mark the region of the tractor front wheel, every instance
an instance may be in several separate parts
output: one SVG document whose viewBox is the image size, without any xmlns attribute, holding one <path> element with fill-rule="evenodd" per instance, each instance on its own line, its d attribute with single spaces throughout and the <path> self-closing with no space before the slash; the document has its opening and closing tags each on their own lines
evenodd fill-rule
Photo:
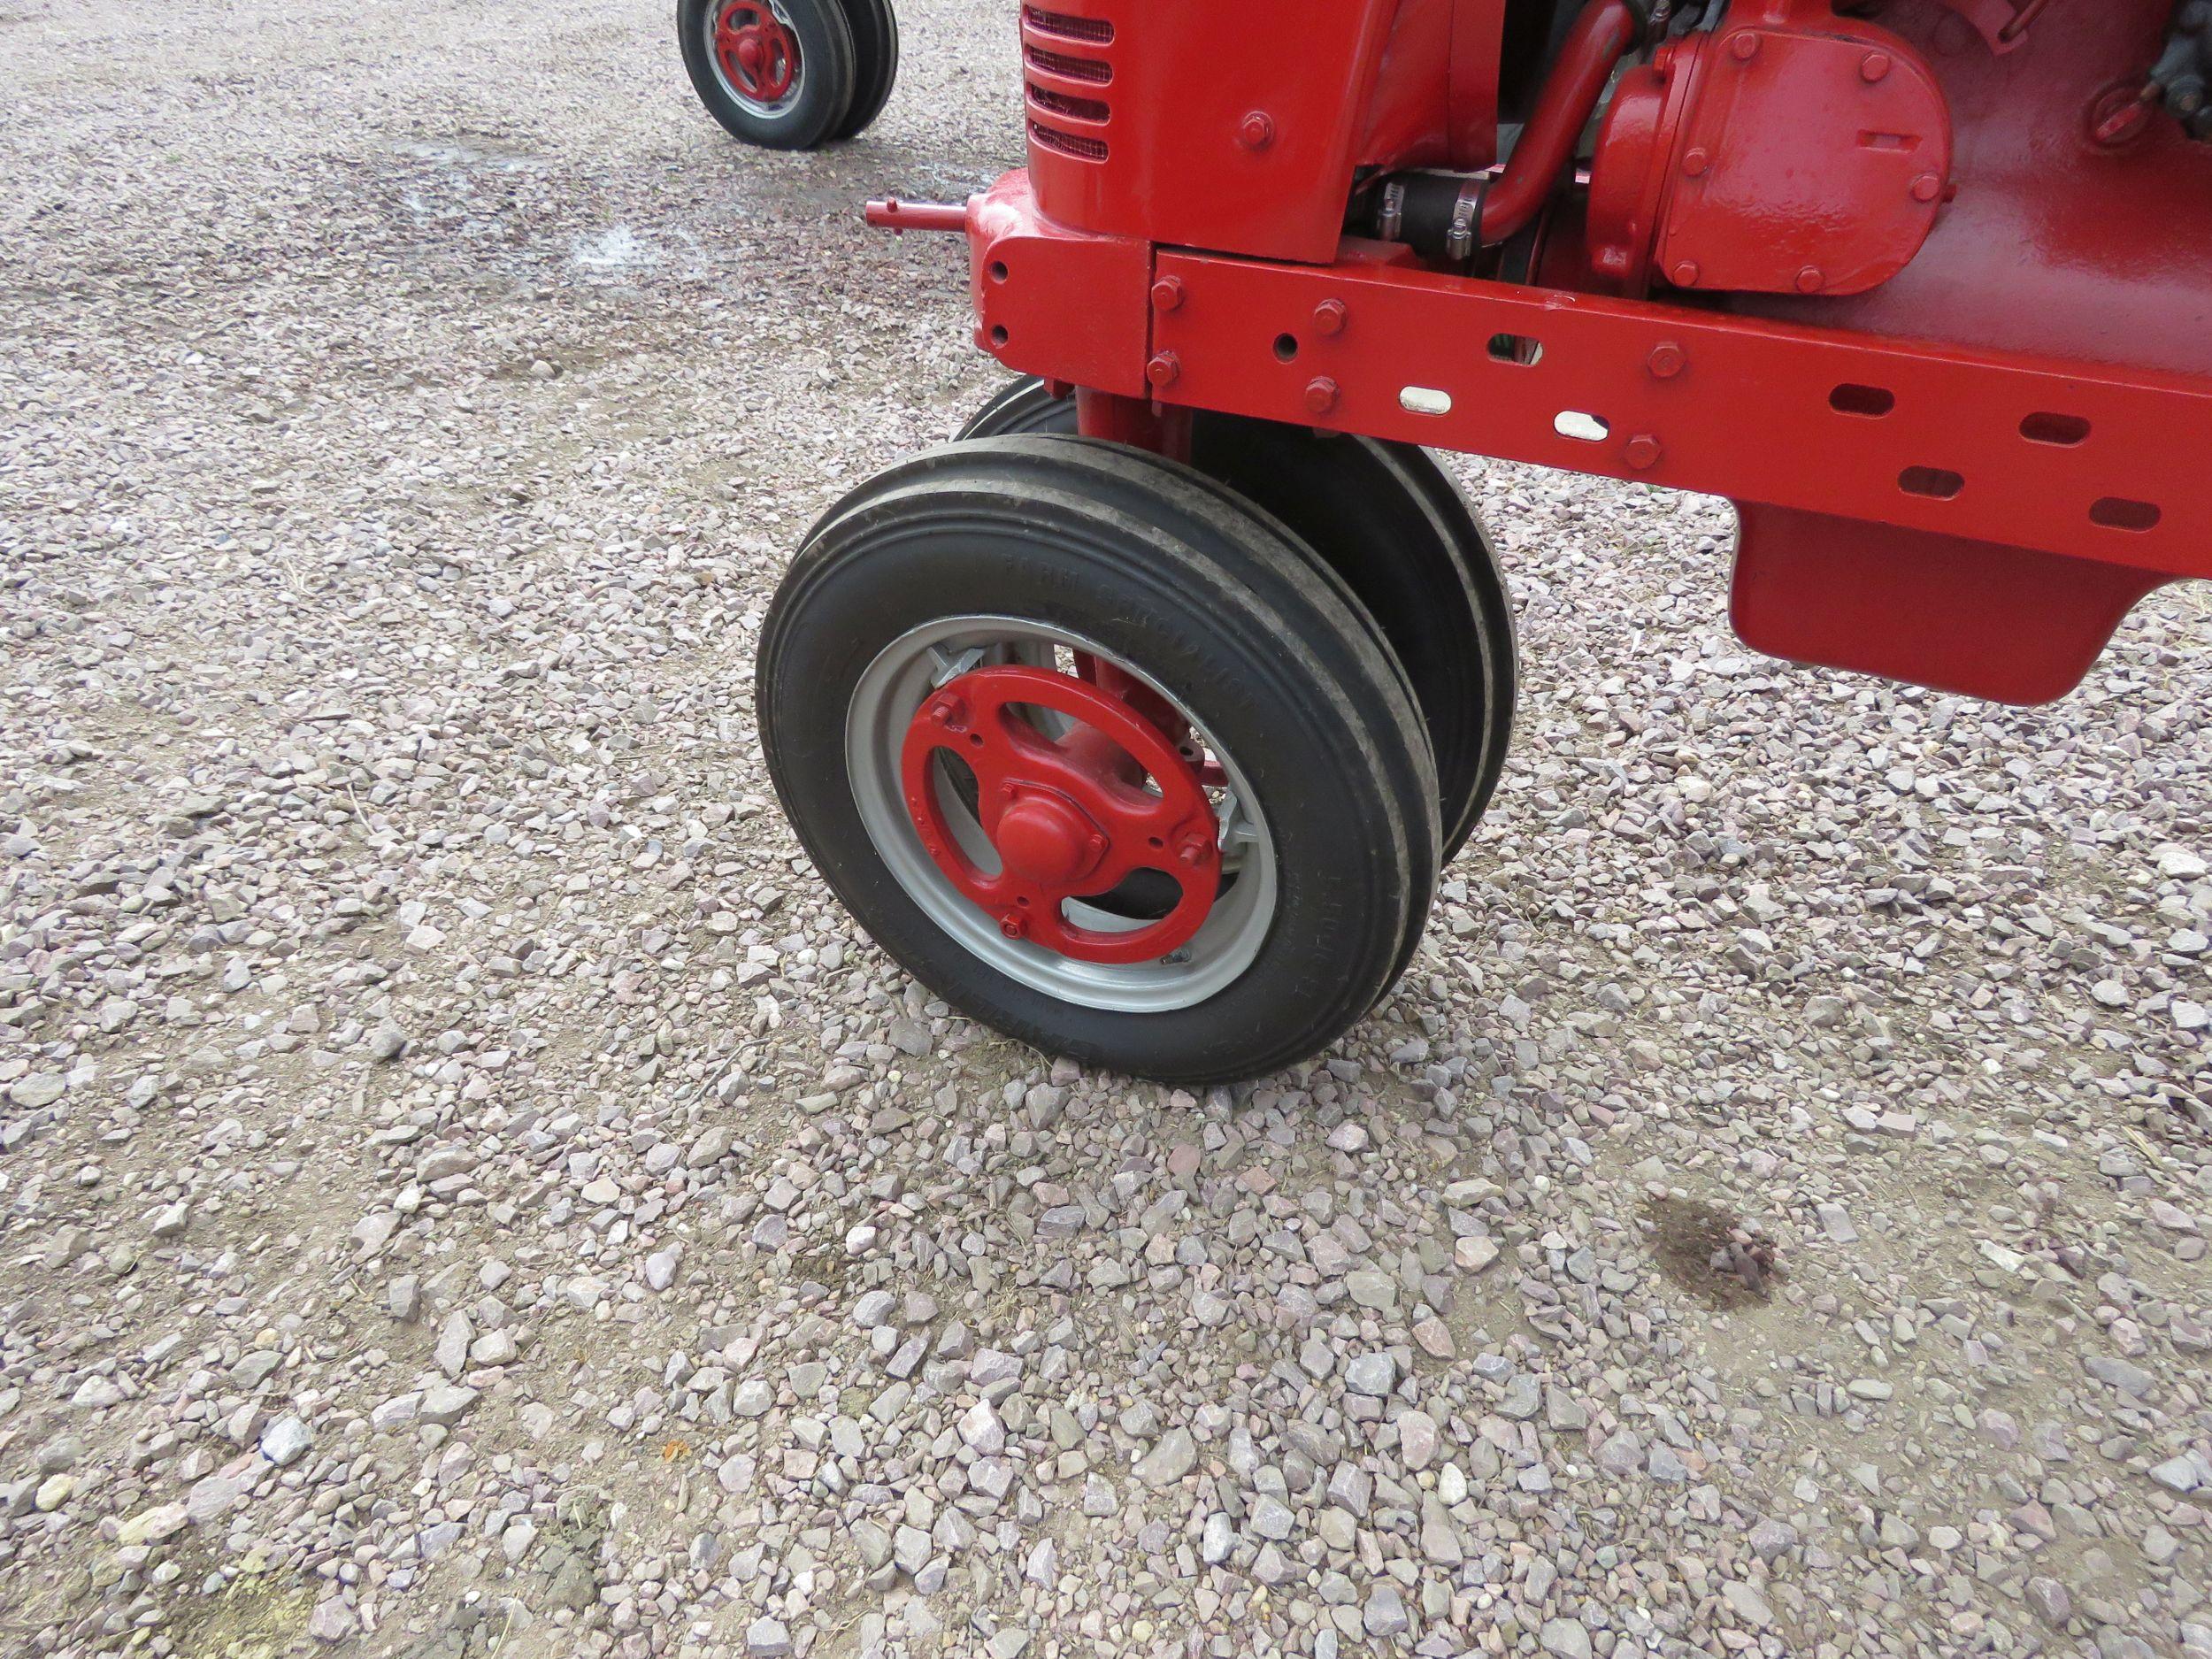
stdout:
<svg viewBox="0 0 2212 1659">
<path fill-rule="evenodd" d="M 891 468 L 846 496 L 810 534 L 769 611 L 759 652 L 757 704 L 769 769 L 787 812 L 818 871 L 884 949 L 957 1007 L 1040 1048 L 1137 1074 L 1197 1084 L 1249 1077 L 1313 1055 L 1356 1021 L 1388 987 L 1427 916 L 1440 850 L 1433 758 L 1403 675 L 1339 586 L 1269 517 L 1187 468 L 1139 452 L 1079 439 L 1030 436 L 956 444 Z"/>
</svg>

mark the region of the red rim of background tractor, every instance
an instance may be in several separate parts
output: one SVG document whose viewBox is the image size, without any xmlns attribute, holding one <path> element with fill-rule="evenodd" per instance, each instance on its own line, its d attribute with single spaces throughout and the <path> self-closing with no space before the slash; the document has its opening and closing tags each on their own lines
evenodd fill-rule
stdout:
<svg viewBox="0 0 2212 1659">
<path fill-rule="evenodd" d="M 712 46 L 718 64 L 734 92 L 764 104 L 775 104 L 789 96 L 800 78 L 800 53 L 796 37 L 764 0 L 729 0 L 715 18 Z"/>
</svg>

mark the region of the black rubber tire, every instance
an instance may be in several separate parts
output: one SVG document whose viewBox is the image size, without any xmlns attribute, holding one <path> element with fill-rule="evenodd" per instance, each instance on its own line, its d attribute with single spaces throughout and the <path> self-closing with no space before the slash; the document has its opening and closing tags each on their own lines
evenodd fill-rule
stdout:
<svg viewBox="0 0 2212 1659">
<path fill-rule="evenodd" d="M 708 20 L 718 13 L 724 0 L 677 0 L 677 23 L 683 61 L 700 101 L 717 121 L 737 138 L 761 148 L 788 150 L 812 150 L 831 139 L 854 104 L 856 86 L 856 49 L 841 0 L 783 0 L 784 10 L 799 46 L 799 93 L 788 108 L 771 117 L 750 111 L 731 96 L 719 81 L 708 41 Z"/>
<path fill-rule="evenodd" d="M 759 648 L 756 704 L 768 767 L 787 814 L 818 871 L 877 942 L 924 983 L 972 1016 L 1041 1048 L 1133 1074 L 1196 1085 L 1251 1078 L 1311 1056 L 1351 1026 L 1390 987 L 1433 898 L 1439 849 L 1432 759 L 1404 679 L 1344 595 L 1278 525 L 1187 467 L 1117 446 L 1061 437 L 1012 437 L 946 446 L 893 467 L 856 488 L 811 530 L 770 607 Z M 938 928 L 879 857 L 852 799 L 845 749 L 847 710 L 862 672 L 893 639 L 935 618 L 970 614 L 1019 616 L 1079 634 L 1147 672 L 1200 720 L 1248 776 L 1276 847 L 1279 887 L 1275 918 L 1250 967 L 1223 990 L 1190 1008 L 1141 1014 L 1077 1006 L 1009 979 Z"/>
<path fill-rule="evenodd" d="M 876 119 L 887 104 L 895 83 L 899 56 L 899 35 L 891 0 L 841 0 L 855 50 L 856 87 L 849 109 L 829 134 L 831 142 L 845 142 L 858 135 Z"/>
<path fill-rule="evenodd" d="M 1437 761 L 1445 861 L 1459 851 L 1489 803 L 1508 753 L 1517 687 L 1517 648 L 1509 593 L 1491 542 L 1456 485 L 1425 451 L 1416 447 L 1198 410 L 1193 422 L 1192 464 L 1281 520 L 1349 586 L 1407 670 Z M 1021 433 L 1071 434 L 1077 427 L 1073 399 L 1054 396 L 1033 376 L 1002 388 L 962 428 L 962 438 Z"/>
</svg>

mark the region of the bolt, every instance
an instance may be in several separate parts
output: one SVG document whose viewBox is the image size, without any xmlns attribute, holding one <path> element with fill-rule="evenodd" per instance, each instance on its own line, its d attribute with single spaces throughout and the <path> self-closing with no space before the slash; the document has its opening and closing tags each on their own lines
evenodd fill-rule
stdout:
<svg viewBox="0 0 2212 1659">
<path fill-rule="evenodd" d="M 1863 59 L 1859 67 L 1862 80 L 1869 84 L 1877 83 L 1887 75 L 1892 66 L 1892 59 L 1886 52 L 1875 51 L 1870 53 Z"/>
<path fill-rule="evenodd" d="M 937 722 L 953 729 L 958 729 L 964 724 L 967 713 L 964 701 L 956 696 L 941 698 L 932 707 L 932 717 Z"/>
<path fill-rule="evenodd" d="M 1729 49 L 1732 56 L 1739 61 L 1747 61 L 1756 54 L 1759 49 L 1759 39 L 1755 33 L 1748 29 L 1736 32 L 1730 39 Z"/>
<path fill-rule="evenodd" d="M 1305 404 L 1309 411 L 1315 415 L 1325 415 L 1336 406 L 1339 396 L 1339 386 L 1331 377 L 1315 377 L 1305 388 Z"/>
<path fill-rule="evenodd" d="M 1317 331 L 1325 335 L 1333 335 L 1341 332 L 1348 319 L 1348 311 L 1343 302 L 1333 297 L 1321 302 L 1313 310 L 1313 323 Z"/>
<path fill-rule="evenodd" d="M 1147 378 L 1153 386 L 1164 388 L 1176 380 L 1179 374 L 1179 360 L 1172 350 L 1162 350 L 1150 357 L 1146 368 Z"/>
<path fill-rule="evenodd" d="M 1699 280 L 1700 268 L 1695 261 L 1685 259 L 1677 263 L 1670 272 L 1670 279 L 1675 286 L 1682 288 L 1694 287 Z"/>
<path fill-rule="evenodd" d="M 1275 134 L 1274 124 L 1271 116 L 1261 111 L 1253 111 L 1244 116 L 1239 127 L 1239 141 L 1246 149 L 1256 151 L 1264 149 L 1272 142 Z"/>
<path fill-rule="evenodd" d="M 1210 849 L 1202 839 L 1193 837 L 1184 841 L 1179 847 L 1178 855 L 1180 862 L 1188 867 L 1195 868 L 1203 862 Z"/>
<path fill-rule="evenodd" d="M 1014 910 L 1010 910 L 1002 914 L 999 925 L 1002 935 L 1011 940 L 1019 940 L 1025 937 L 1028 930 L 1028 919 Z"/>
<path fill-rule="evenodd" d="M 1647 359 L 1647 369 L 1655 379 L 1671 379 L 1681 373 L 1686 365 L 1686 354 L 1678 344 L 1671 341 L 1663 341 L 1654 347 Z"/>
<path fill-rule="evenodd" d="M 1709 152 L 1701 147 L 1694 147 L 1684 156 L 1683 171 L 1686 175 L 1694 177 L 1701 176 L 1708 171 L 1711 159 Z"/>
<path fill-rule="evenodd" d="M 1659 440 L 1650 434 L 1639 434 L 1630 438 L 1624 448 L 1624 457 L 1631 469 L 1647 470 L 1657 464 L 1663 452 Z"/>
<path fill-rule="evenodd" d="M 1106 840 L 1102 834 L 1093 833 L 1087 837 L 1087 845 L 1089 852 L 1094 856 L 1103 852 L 1108 845 Z"/>
<path fill-rule="evenodd" d="M 1824 283 L 1824 274 L 1818 267 L 1809 265 L 1801 268 L 1795 277 L 1795 285 L 1799 292 L 1810 295 L 1818 292 Z"/>
<path fill-rule="evenodd" d="M 1151 301 L 1155 310 L 1164 312 L 1175 311 L 1182 304 L 1185 294 L 1184 284 L 1178 276 L 1167 275 L 1159 279 L 1153 286 L 1151 291 Z"/>
<path fill-rule="evenodd" d="M 1942 182 L 1939 176 L 1932 173 L 1916 176 L 1910 187 L 1910 193 L 1915 200 L 1924 203 L 1934 202 L 1942 191 Z"/>
</svg>

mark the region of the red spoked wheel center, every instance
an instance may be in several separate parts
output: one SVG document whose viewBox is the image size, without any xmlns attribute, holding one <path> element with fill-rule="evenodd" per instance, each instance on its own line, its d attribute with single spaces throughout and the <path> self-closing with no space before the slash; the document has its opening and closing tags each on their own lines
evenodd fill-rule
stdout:
<svg viewBox="0 0 2212 1659">
<path fill-rule="evenodd" d="M 1132 964 L 1162 958 L 1188 941 L 1204 924 L 1222 885 L 1217 824 L 1194 739 L 1164 698 L 1109 665 L 1084 661 L 1085 678 L 1028 666 L 987 666 L 960 674 L 926 697 L 909 725 L 901 752 L 901 793 L 926 852 L 963 895 L 991 914 L 1002 933 L 1079 961 Z M 1068 902 L 1102 900 L 1143 871 L 1164 874 L 1176 895 L 1162 915 L 1139 915 L 1123 927 L 1095 927 L 1069 918 Z M 942 799 L 939 756 L 956 757 L 976 780 L 976 819 L 997 856 L 997 871 L 982 868 L 955 833 Z M 1039 710 L 1062 717 L 1065 729 L 1053 735 L 1034 719 Z"/>
<path fill-rule="evenodd" d="M 719 12 L 713 34 L 716 56 L 733 86 L 746 96 L 764 103 L 775 103 L 789 94 L 795 81 L 799 65 L 799 48 L 794 35 L 763 0 L 733 0 Z"/>
</svg>

